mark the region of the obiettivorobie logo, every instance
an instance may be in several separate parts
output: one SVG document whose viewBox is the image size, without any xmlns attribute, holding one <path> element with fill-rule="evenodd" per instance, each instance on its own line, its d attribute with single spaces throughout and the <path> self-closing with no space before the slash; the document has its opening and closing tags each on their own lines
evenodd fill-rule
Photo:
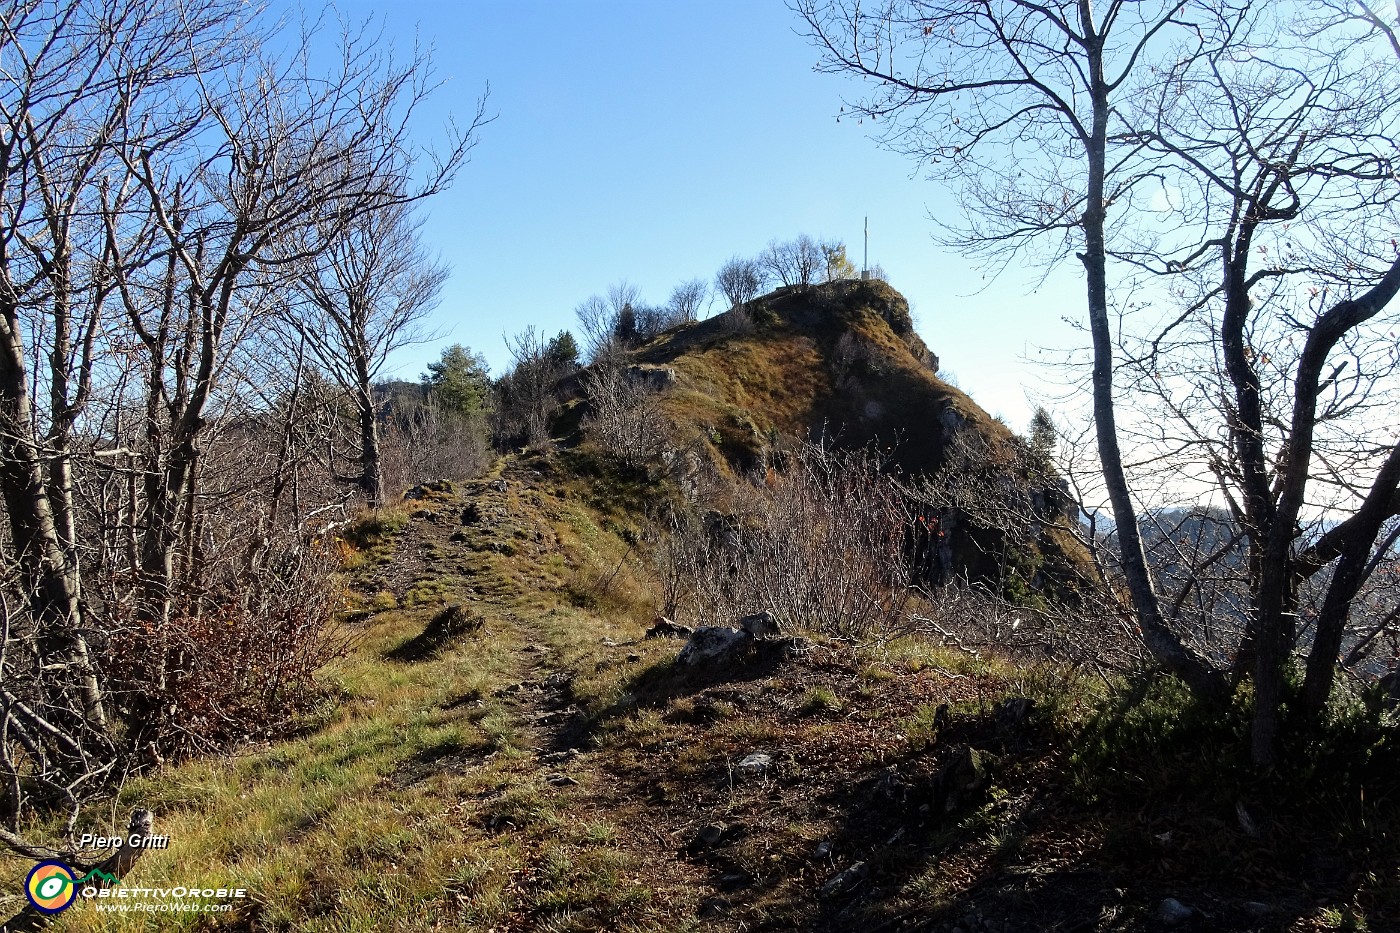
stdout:
<svg viewBox="0 0 1400 933">
<path fill-rule="evenodd" d="M 122 880 L 98 868 L 94 868 L 81 878 L 77 878 L 69 865 L 59 861 L 47 861 L 38 863 L 30 872 L 26 881 L 26 895 L 31 904 L 40 911 L 47 914 L 55 914 L 71 906 L 83 887 L 103 883 L 109 885 L 120 885 Z"/>
<path fill-rule="evenodd" d="M 79 881 L 69 866 L 59 861 L 45 861 L 37 864 L 28 874 L 25 887 L 26 896 L 35 909 L 46 914 L 56 914 L 70 906 L 77 897 Z"/>
<path fill-rule="evenodd" d="M 95 900 L 100 911 L 105 908 L 123 911 L 226 911 L 232 909 L 234 901 L 249 897 L 245 888 L 213 888 L 181 885 L 169 888 L 115 888 L 122 885 L 122 879 L 95 867 L 79 878 L 67 863 L 59 861 L 45 861 L 37 864 L 27 875 L 25 890 L 28 901 L 43 914 L 56 914 L 70 907 L 79 897 Z"/>
</svg>

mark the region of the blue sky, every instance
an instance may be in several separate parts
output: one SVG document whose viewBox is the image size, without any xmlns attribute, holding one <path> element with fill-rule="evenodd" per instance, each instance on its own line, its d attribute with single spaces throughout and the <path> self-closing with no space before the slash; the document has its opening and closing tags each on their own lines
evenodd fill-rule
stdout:
<svg viewBox="0 0 1400 933">
<path fill-rule="evenodd" d="M 712 274 L 732 254 L 754 255 L 771 239 L 807 234 L 844 240 L 859 263 L 863 218 L 870 217 L 870 258 L 911 301 L 920 333 L 960 384 L 984 407 L 1022 429 L 1030 415 L 1024 387 L 1054 375 L 1031 363 L 1041 347 L 1074 345 L 1078 338 L 1062 318 L 1084 315 L 1078 269 L 1059 270 L 1038 292 L 1039 269 L 1010 269 L 989 286 L 979 270 L 935 244 L 933 216 L 952 216 L 954 202 L 943 186 L 913 177 L 913 164 L 878 147 L 854 119 L 838 119 L 842 95 L 858 94 L 858 82 L 812 71 L 818 54 L 797 32 L 798 19 L 779 2 L 600 2 L 437 3 L 404 0 L 341 6 L 349 18 L 375 17 L 396 47 L 408 51 L 415 40 L 432 47 L 436 74 L 445 83 L 415 122 L 424 141 L 438 135 L 448 112 L 468 120 L 476 98 L 490 82 L 490 110 L 496 114 L 453 188 L 427 204 L 424 239 L 453 269 L 431 326 L 441 338 L 400 352 L 387 368 L 403 378 L 415 378 L 446 344 L 459 342 L 485 354 L 498 374 L 508 360 L 502 337 L 532 324 L 549 334 L 572 326 L 574 305 L 624 278 L 639 286 L 645 299 L 660 304 L 679 281 Z"/>
</svg>

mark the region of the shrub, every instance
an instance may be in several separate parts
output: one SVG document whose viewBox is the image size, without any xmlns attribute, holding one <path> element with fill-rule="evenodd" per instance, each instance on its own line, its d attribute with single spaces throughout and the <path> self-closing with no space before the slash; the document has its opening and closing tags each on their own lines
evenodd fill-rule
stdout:
<svg viewBox="0 0 1400 933">
<path fill-rule="evenodd" d="M 747 492 L 751 504 L 741 513 L 729 517 L 716 512 L 674 520 L 661 533 L 662 578 L 693 579 L 693 587 L 663 584 L 669 603 L 704 620 L 733 619 L 766 610 L 784 625 L 852 639 L 889 635 L 909 624 L 910 581 L 904 543 L 909 520 L 900 492 L 878 458 L 866 452 L 841 452 L 816 444 L 803 444 L 774 469 L 761 472 Z"/>
<path fill-rule="evenodd" d="M 655 401 L 655 392 L 616 367 L 597 367 L 584 374 L 583 384 L 590 412 L 583 422 L 584 433 L 629 468 L 637 468 L 659 459 L 666 448 L 668 437 L 666 421 Z"/>
</svg>

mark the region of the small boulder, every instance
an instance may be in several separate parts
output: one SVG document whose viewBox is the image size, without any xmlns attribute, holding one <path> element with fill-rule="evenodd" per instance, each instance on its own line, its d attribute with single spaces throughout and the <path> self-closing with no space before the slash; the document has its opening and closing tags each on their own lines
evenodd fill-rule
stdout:
<svg viewBox="0 0 1400 933">
<path fill-rule="evenodd" d="M 883 771 L 874 781 L 871 792 L 872 794 L 896 803 L 903 803 L 909 789 L 909 784 L 905 782 L 896 767 L 892 766 Z"/>
<path fill-rule="evenodd" d="M 744 631 L 723 627 L 706 627 L 697 628 L 689 637 L 679 654 L 676 661 L 677 665 L 684 667 L 697 665 L 710 661 L 730 658 L 746 648 L 750 641 L 750 636 Z"/>
<path fill-rule="evenodd" d="M 1156 919 L 1165 926 L 1172 927 L 1178 926 L 1191 920 L 1196 916 L 1197 910 L 1173 898 L 1166 898 L 1161 903 L 1156 913 Z"/>
<path fill-rule="evenodd" d="M 704 826 L 698 831 L 691 844 L 691 850 L 696 851 L 713 848 L 720 844 L 729 828 L 725 823 L 712 823 Z"/>
<path fill-rule="evenodd" d="M 739 620 L 740 629 L 755 638 L 764 638 L 777 637 L 782 634 L 779 625 L 771 613 L 765 611 L 745 616 Z"/>
<path fill-rule="evenodd" d="M 862 861 L 857 861 L 847 868 L 831 877 L 823 886 L 820 891 L 820 896 L 826 898 L 839 896 L 848 892 L 857 886 L 866 876 L 868 872 L 866 864 Z"/>
<path fill-rule="evenodd" d="M 764 753 L 751 753 L 739 761 L 735 766 L 735 772 L 746 778 L 756 778 L 764 776 L 772 766 L 772 757 Z"/>
</svg>

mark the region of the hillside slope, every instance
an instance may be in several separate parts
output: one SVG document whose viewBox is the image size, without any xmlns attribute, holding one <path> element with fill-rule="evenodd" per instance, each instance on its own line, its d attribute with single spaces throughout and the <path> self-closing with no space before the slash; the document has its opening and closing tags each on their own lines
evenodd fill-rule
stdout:
<svg viewBox="0 0 1400 933">
<path fill-rule="evenodd" d="M 650 383 L 667 386 L 658 403 L 674 429 L 676 448 L 701 452 L 727 476 L 744 476 L 782 461 L 783 452 L 808 438 L 846 448 L 878 450 L 891 468 L 916 485 L 947 468 L 957 473 L 961 489 L 930 496 L 924 514 L 941 531 L 915 549 L 927 555 L 920 573 L 933 584 L 959 575 L 994 582 L 1010 597 L 1022 602 L 1044 592 L 1061 599 L 1096 585 L 1086 552 L 1071 532 L 1078 513 L 1061 483 L 1047 467 L 1034 465 L 1026 444 L 964 392 L 937 377 L 938 358 L 914 331 L 906 299 L 883 281 L 845 280 L 802 288 L 784 288 L 721 315 L 667 332 L 632 353 L 640 374 L 660 370 Z M 1018 521 L 994 523 L 987 517 L 1000 513 Z"/>
<path fill-rule="evenodd" d="M 889 450 L 893 461 L 910 473 L 937 469 L 951 431 L 965 424 L 995 440 L 1007 440 L 1012 434 L 960 390 L 936 377 L 938 360 L 914 331 L 906 299 L 884 282 L 847 280 L 799 289 L 781 289 L 740 308 L 670 332 L 638 351 L 637 359 L 644 364 L 672 367 L 680 378 L 668 409 L 683 422 L 714 427 L 731 439 L 730 451 L 754 456 L 773 431 L 793 437 L 830 437 L 852 448 L 875 442 Z M 733 437 L 736 427 L 748 436 Z"/>
<path fill-rule="evenodd" d="M 123 886 L 246 888 L 250 896 L 222 911 L 100 913 L 83 902 L 55 918 L 55 931 L 472 931 L 476 933 L 741 933 L 970 933 L 1220 931 L 1235 933 L 1400 929 L 1395 802 L 1400 799 L 1400 743 L 1351 742 L 1344 717 L 1335 739 L 1290 747 L 1289 781 L 1262 785 L 1239 754 L 1243 712 L 1200 709 L 1170 680 L 1118 676 L 1098 662 L 1058 663 L 1047 653 L 959 640 L 968 603 L 919 603 L 929 621 L 847 638 L 810 617 L 709 663 L 681 664 L 682 639 L 652 633 L 663 590 L 653 505 L 680 494 L 662 465 L 628 466 L 579 437 L 502 457 L 485 477 L 420 485 L 394 508 L 362 516 L 340 539 L 347 652 L 320 676 L 323 703 L 295 735 L 226 757 L 189 761 L 125 782 L 109 813 L 87 813 L 75 832 L 110 835 L 131 807 L 150 807 L 170 848 L 148 852 Z M 959 428 L 1014 444 L 1010 433 L 937 377 L 894 292 L 879 284 L 843 283 L 805 293 L 776 293 L 750 309 L 752 321 L 712 320 L 670 333 L 638 351 L 638 367 L 675 371 L 652 399 L 668 413 L 675 449 L 708 451 L 742 497 L 783 483 L 752 468 L 775 464 L 805 430 L 854 446 L 907 430 L 892 456 L 910 474 L 936 469 Z M 0 865 L 0 918 L 17 912 L 28 863 Z M 1015 624 L 1041 612 L 1000 603 L 996 611 Z M 699 624 L 734 625 L 734 614 L 708 613 Z"/>
<path fill-rule="evenodd" d="M 1377 930 L 1394 920 L 1390 852 L 1364 835 L 1381 821 L 1388 784 L 1373 774 L 1355 818 L 1308 822 L 1307 838 L 1246 788 L 1203 794 L 1175 782 L 1207 768 L 1201 758 L 1121 760 L 1100 774 L 1090 750 L 1113 735 L 1097 724 L 1095 683 L 1050 665 L 1019 665 L 910 638 L 858 646 L 814 636 L 798 651 L 755 650 L 716 666 L 678 667 L 678 639 L 645 637 L 651 585 L 626 500 L 644 489 L 622 476 L 578 477 L 560 455 L 509 456 L 484 480 L 419 488 L 400 510 L 367 517 L 347 538 L 347 627 L 355 646 L 326 676 L 331 704 L 300 736 L 225 759 L 191 762 L 127 784 L 113 810 L 149 805 L 171 846 L 145 856 L 125 886 L 245 886 L 252 895 L 228 913 L 104 914 L 83 903 L 57 917 L 54 930 L 525 931 L 745 931 L 1007 933 L 1054 930 L 1162 931 L 1166 899 L 1185 905 L 1175 929 L 1296 932 L 1340 928 L 1339 918 L 1366 915 Z M 1180 710 L 1158 697 L 1135 734 L 1171 737 Z M 1248 806 L 1259 827 L 1239 826 L 1236 805 Z M 4 890 L 16 890 L 23 872 L 11 864 Z"/>
</svg>

